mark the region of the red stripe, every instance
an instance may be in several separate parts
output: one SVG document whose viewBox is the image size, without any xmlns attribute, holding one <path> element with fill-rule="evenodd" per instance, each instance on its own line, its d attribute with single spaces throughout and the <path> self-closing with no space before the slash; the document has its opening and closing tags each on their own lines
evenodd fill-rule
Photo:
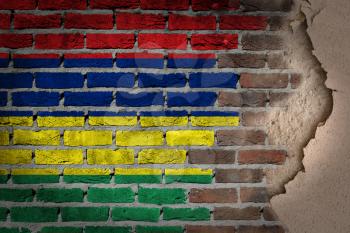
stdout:
<svg viewBox="0 0 350 233">
<path fill-rule="evenodd" d="M 168 57 L 170 59 L 216 59 L 216 58 L 215 54 L 169 54 Z"/>
<path fill-rule="evenodd" d="M 99 53 L 95 54 L 64 54 L 64 57 L 67 59 L 95 59 L 102 58 L 100 59 L 106 58 L 110 59 L 113 58 L 113 55 L 109 53 Z"/>
<path fill-rule="evenodd" d="M 60 57 L 60 55 L 58 54 L 14 54 L 13 57 L 15 59 L 21 58 L 34 59 L 59 59 Z"/>
<path fill-rule="evenodd" d="M 164 57 L 164 55 L 159 53 L 155 53 L 151 54 L 147 53 L 120 53 L 122 54 L 117 54 L 117 58 L 121 58 L 128 59 L 132 58 L 139 59 L 137 58 L 142 59 L 148 58 L 151 59 L 163 59 Z"/>
<path fill-rule="evenodd" d="M 0 58 L 3 59 L 8 59 L 9 58 L 9 54 L 7 53 L 0 53 Z"/>
</svg>

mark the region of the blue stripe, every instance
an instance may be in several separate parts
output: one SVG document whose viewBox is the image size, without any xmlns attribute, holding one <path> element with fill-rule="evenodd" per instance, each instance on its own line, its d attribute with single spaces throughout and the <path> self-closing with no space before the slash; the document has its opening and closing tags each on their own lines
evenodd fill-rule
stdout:
<svg viewBox="0 0 350 233">
<path fill-rule="evenodd" d="M 17 58 L 15 59 L 14 60 L 14 67 L 17 68 L 55 68 L 59 67 L 61 63 L 61 59 L 45 58 L 46 59 L 40 58 L 41 59 L 25 58 Z"/>
<path fill-rule="evenodd" d="M 79 58 L 75 59 L 65 59 L 64 62 L 64 67 L 68 68 L 81 67 L 99 67 L 106 68 L 113 67 L 113 58 Z"/>
<path fill-rule="evenodd" d="M 140 107 L 156 105 L 164 105 L 164 100 L 163 93 L 161 92 L 152 92 L 154 93 L 146 92 L 136 94 L 132 94 L 128 92 L 117 92 L 116 96 L 116 100 L 117 106 L 132 107 Z"/>
<path fill-rule="evenodd" d="M 178 116 L 186 116 L 188 115 L 187 111 L 155 111 L 153 112 L 142 112 L 141 111 L 140 116 L 150 116 L 148 117 L 155 116 L 171 116 L 169 117 Z"/>
<path fill-rule="evenodd" d="M 208 111 L 192 111 L 191 114 L 193 116 L 239 116 L 239 113 L 237 112 L 226 112 L 212 111 L 206 112 Z"/>
<path fill-rule="evenodd" d="M 146 87 L 144 88 L 151 87 L 184 87 L 186 84 L 186 78 L 185 74 L 178 74 L 180 73 L 174 74 L 157 74 L 145 73 L 141 73 L 138 75 L 139 87 Z"/>
<path fill-rule="evenodd" d="M 39 88 L 62 89 L 67 88 L 82 88 L 84 84 L 84 78 L 82 74 L 78 73 L 37 73 L 35 74 L 36 80 L 36 86 Z"/>
<path fill-rule="evenodd" d="M 70 116 L 71 117 L 77 117 L 84 116 L 84 112 L 80 111 L 74 111 L 70 112 L 64 111 L 57 111 L 53 112 L 43 111 L 42 112 L 38 112 L 38 116 L 43 116 L 43 117 L 47 116 L 62 117 Z"/>
<path fill-rule="evenodd" d="M 31 111 L 0 111 L 0 116 L 4 117 L 5 116 L 19 116 L 17 117 L 26 116 L 32 116 L 33 114 L 33 112 Z"/>
<path fill-rule="evenodd" d="M 108 117 L 121 116 L 137 116 L 137 113 L 135 112 L 116 112 L 100 111 L 89 111 L 89 116 L 100 117 L 104 117 L 104 116 Z"/>
<path fill-rule="evenodd" d="M 12 100 L 13 106 L 23 106 L 42 107 L 57 106 L 59 105 L 60 95 L 58 92 L 14 92 L 16 93 L 12 93 Z"/>
<path fill-rule="evenodd" d="M 64 95 L 64 105 L 67 106 L 110 106 L 111 103 L 113 99 L 113 92 L 65 92 Z"/>
<path fill-rule="evenodd" d="M 117 63 L 116 61 L 117 67 L 124 68 L 153 68 L 162 69 L 164 65 L 164 59 L 133 59 L 135 58 L 126 59 L 122 58 L 124 59 L 117 59 Z"/>
<path fill-rule="evenodd" d="M 32 86 L 33 81 L 33 77 L 31 73 L 3 73 L 1 74 L 0 75 L 0 88 L 2 89 L 6 89 L 25 88 L 31 88 Z"/>
<path fill-rule="evenodd" d="M 236 87 L 238 80 L 238 75 L 234 73 L 191 73 L 189 77 L 189 84 L 191 88 L 211 88 L 215 87 L 228 88 L 236 88 Z"/>
<path fill-rule="evenodd" d="M 0 59 L 0 67 L 8 67 L 9 63 L 9 59 Z"/>
<path fill-rule="evenodd" d="M 0 106 L 6 106 L 7 104 L 7 92 L 0 92 Z"/>
<path fill-rule="evenodd" d="M 182 59 L 168 59 L 168 63 L 167 67 L 170 68 L 192 68 L 196 69 L 205 68 L 211 68 L 215 67 L 216 61 L 216 59 L 192 59 L 190 58 L 186 59 L 180 58 Z"/>
<path fill-rule="evenodd" d="M 89 88 L 98 87 L 116 87 L 131 88 L 134 86 L 135 80 L 135 75 L 132 73 L 88 73 L 87 76 L 87 85 Z"/>
<path fill-rule="evenodd" d="M 213 106 L 217 98 L 217 94 L 213 92 L 191 92 L 187 93 L 169 92 L 168 95 L 168 107 L 176 107 L 189 106 L 196 107 Z"/>
</svg>

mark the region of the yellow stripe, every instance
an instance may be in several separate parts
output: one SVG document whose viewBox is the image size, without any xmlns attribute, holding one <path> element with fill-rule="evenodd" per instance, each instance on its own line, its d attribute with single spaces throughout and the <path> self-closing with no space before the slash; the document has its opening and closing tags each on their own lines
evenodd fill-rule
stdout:
<svg viewBox="0 0 350 233">
<path fill-rule="evenodd" d="M 68 131 L 68 130 L 64 132 L 64 145 L 69 146 L 92 146 L 107 145 L 111 145 L 112 143 L 112 131 Z"/>
<path fill-rule="evenodd" d="M 110 169 L 92 168 L 65 168 L 64 171 L 64 175 L 110 175 L 111 173 Z"/>
<path fill-rule="evenodd" d="M 72 127 L 77 126 L 75 127 L 80 127 L 84 126 L 85 122 L 85 118 L 83 117 L 58 117 L 46 116 L 44 117 L 38 116 L 37 121 L 39 127 Z"/>
<path fill-rule="evenodd" d="M 64 164 L 83 164 L 83 151 L 81 150 L 36 150 L 35 153 L 35 163 L 38 164 L 63 165 Z"/>
<path fill-rule="evenodd" d="M 32 160 L 32 150 L 19 150 L 15 149 L 13 150 L 0 150 L 0 164 L 31 164 Z"/>
<path fill-rule="evenodd" d="M 140 151 L 138 155 L 138 160 L 139 164 L 181 164 L 185 163 L 186 159 L 186 150 L 178 150 L 158 149 L 145 149 L 141 151 Z"/>
<path fill-rule="evenodd" d="M 119 146 L 154 146 L 163 145 L 164 141 L 163 136 L 163 132 L 161 131 L 117 131 L 116 134 L 116 144 Z"/>
<path fill-rule="evenodd" d="M 208 169 L 192 168 L 187 168 L 183 169 L 165 169 L 165 175 L 212 175 L 213 172 L 212 169 Z"/>
<path fill-rule="evenodd" d="M 158 169 L 144 168 L 116 168 L 115 171 L 115 175 L 162 175 L 162 169 Z"/>
<path fill-rule="evenodd" d="M 87 152 L 87 160 L 88 164 L 99 164 L 103 165 L 122 164 L 133 164 L 134 162 L 134 151 L 130 149 L 124 149 L 114 150 L 116 151 L 109 149 L 89 149 Z"/>
<path fill-rule="evenodd" d="M 201 146 L 213 146 L 214 144 L 214 131 L 202 130 L 180 130 L 176 131 L 167 131 L 166 136 L 167 144 L 171 146 L 192 146 L 196 145 Z"/>
<path fill-rule="evenodd" d="M 33 126 L 33 118 L 32 116 L 18 117 L 13 116 L 9 117 L 0 117 L 0 125 L 3 126 Z"/>
<path fill-rule="evenodd" d="M 191 122 L 192 126 L 200 126 L 204 127 L 217 126 L 239 126 L 240 117 L 217 117 L 213 116 L 207 117 L 200 117 L 192 116 L 191 118 Z"/>
<path fill-rule="evenodd" d="M 9 145 L 9 132 L 7 131 L 0 131 L 0 145 Z"/>
<path fill-rule="evenodd" d="M 92 126 L 133 126 L 137 125 L 137 116 L 128 116 L 118 117 L 120 116 L 112 117 L 95 117 L 89 116 L 89 124 Z"/>
<path fill-rule="evenodd" d="M 12 175 L 59 175 L 60 173 L 58 169 L 49 169 L 51 168 L 43 169 L 26 169 L 22 168 L 24 169 L 12 169 Z"/>
<path fill-rule="evenodd" d="M 9 173 L 10 172 L 6 169 L 0 169 L 0 175 L 8 175 Z"/>
<path fill-rule="evenodd" d="M 59 145 L 60 143 L 60 132 L 57 130 L 44 130 L 36 132 L 35 131 L 25 130 L 14 130 L 14 132 L 13 141 L 15 145 Z"/>
<path fill-rule="evenodd" d="M 186 126 L 188 123 L 188 118 L 187 116 L 183 117 L 166 117 L 162 116 L 158 117 L 149 117 L 141 116 L 140 118 L 140 122 L 142 127 L 147 127 L 166 126 Z"/>
</svg>

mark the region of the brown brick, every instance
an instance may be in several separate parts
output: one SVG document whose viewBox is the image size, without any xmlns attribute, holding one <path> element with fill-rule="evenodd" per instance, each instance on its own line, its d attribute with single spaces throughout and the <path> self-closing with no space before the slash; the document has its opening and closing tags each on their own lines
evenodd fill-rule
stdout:
<svg viewBox="0 0 350 233">
<path fill-rule="evenodd" d="M 233 164 L 235 161 L 235 156 L 236 152 L 233 150 L 192 150 L 188 152 L 189 162 L 191 164 Z"/>
<path fill-rule="evenodd" d="M 288 85 L 289 80 L 288 75 L 289 74 L 281 74 L 283 73 L 275 74 L 259 74 L 247 73 L 243 73 L 242 75 L 241 73 L 240 81 L 239 81 L 242 88 L 286 88 Z"/>
<path fill-rule="evenodd" d="M 276 214 L 272 208 L 270 207 L 264 207 L 263 212 L 263 216 L 266 221 L 277 221 L 279 220 Z"/>
<path fill-rule="evenodd" d="M 235 227 L 233 226 L 208 226 L 210 225 L 195 226 L 187 225 L 186 228 L 186 232 L 189 233 L 235 233 Z"/>
<path fill-rule="evenodd" d="M 285 55 L 281 53 L 270 53 L 269 55 L 268 53 L 267 59 L 268 67 L 272 69 L 285 69 L 289 68 L 287 61 L 287 59 Z"/>
<path fill-rule="evenodd" d="M 264 50 L 282 50 L 284 47 L 283 43 L 283 39 L 281 36 L 275 35 L 270 35 L 262 34 L 264 35 L 248 34 L 244 34 L 242 38 L 242 42 L 243 50 L 261 51 Z"/>
<path fill-rule="evenodd" d="M 275 107 L 284 107 L 288 105 L 288 100 L 292 94 L 290 93 L 280 92 L 276 93 L 276 92 L 274 93 L 270 93 L 270 106 Z"/>
<path fill-rule="evenodd" d="M 249 207 L 238 209 L 240 208 L 220 207 L 216 207 L 213 212 L 215 221 L 216 220 L 259 220 L 261 215 L 260 208 L 256 207 Z"/>
<path fill-rule="evenodd" d="M 267 119 L 267 112 L 263 111 L 264 112 L 254 112 L 248 111 L 250 112 L 243 112 L 242 115 L 241 124 L 244 126 L 262 126 L 266 125 Z"/>
<path fill-rule="evenodd" d="M 265 107 L 268 100 L 267 94 L 264 92 L 258 92 L 248 91 L 246 92 L 239 93 L 221 92 L 219 94 L 218 100 L 220 108 L 221 107 Z"/>
<path fill-rule="evenodd" d="M 290 79 L 291 84 L 291 88 L 294 89 L 298 88 L 300 86 L 301 82 L 301 75 L 299 74 L 292 74 L 291 77 L 291 81 Z"/>
<path fill-rule="evenodd" d="M 238 229 L 238 233 L 285 233 L 283 227 L 279 226 L 267 226 L 263 225 L 265 226 L 240 226 Z"/>
<path fill-rule="evenodd" d="M 265 67 L 266 59 L 266 55 L 262 54 L 219 54 L 218 57 L 218 62 L 219 68 L 263 68 Z"/>
<path fill-rule="evenodd" d="M 264 131 L 260 130 L 221 130 L 217 131 L 217 141 L 218 145 L 223 146 L 231 146 L 236 145 L 240 146 L 249 145 L 263 145 L 265 144 L 266 134 Z"/>
<path fill-rule="evenodd" d="M 216 182 L 219 183 L 260 183 L 262 180 L 264 175 L 262 170 L 258 169 L 216 169 L 215 176 Z"/>
<path fill-rule="evenodd" d="M 239 164 L 276 164 L 280 165 L 284 163 L 287 155 L 286 151 L 280 150 L 247 150 L 243 151 L 240 151 L 238 160 Z"/>
<path fill-rule="evenodd" d="M 270 198 L 270 196 L 266 188 L 254 187 L 250 187 L 248 188 L 241 188 L 240 190 L 240 194 L 241 202 L 245 203 L 245 202 L 264 203 L 269 202 Z"/>
<path fill-rule="evenodd" d="M 191 189 L 189 196 L 189 201 L 192 203 L 236 203 L 238 199 L 237 193 L 236 189 L 232 188 L 227 189 L 223 188 L 219 188 L 215 189 Z"/>
<path fill-rule="evenodd" d="M 281 16 L 271 16 L 273 17 L 269 17 L 268 23 L 271 31 L 288 30 L 289 28 L 290 27 L 288 18 Z"/>
<path fill-rule="evenodd" d="M 290 11 L 291 9 L 292 4 L 292 0 L 241 0 L 241 5 L 243 5 L 244 11 Z"/>
</svg>

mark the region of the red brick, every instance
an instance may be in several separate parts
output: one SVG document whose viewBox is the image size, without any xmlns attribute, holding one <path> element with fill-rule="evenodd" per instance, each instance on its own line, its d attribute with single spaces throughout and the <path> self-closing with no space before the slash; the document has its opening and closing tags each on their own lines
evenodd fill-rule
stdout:
<svg viewBox="0 0 350 233">
<path fill-rule="evenodd" d="M 191 43 L 192 49 L 197 50 L 219 50 L 236 49 L 238 46 L 238 35 L 236 34 L 193 34 L 191 38 Z"/>
<path fill-rule="evenodd" d="M 240 194 L 241 202 L 246 203 L 246 202 L 261 203 L 265 203 L 269 202 L 270 198 L 270 194 L 268 192 L 266 188 L 260 187 L 242 187 L 240 190 Z"/>
<path fill-rule="evenodd" d="M 257 112 L 253 112 L 247 111 L 249 112 L 243 112 L 242 115 L 241 124 L 244 126 L 262 126 L 266 125 L 267 121 L 267 112 L 263 111 Z"/>
<path fill-rule="evenodd" d="M 246 11 L 288 11 L 291 9 L 292 1 L 293 0 L 272 0 L 274 1 L 268 0 L 241 0 L 241 5 L 243 6 L 243 10 Z"/>
<path fill-rule="evenodd" d="M 11 23 L 11 15 L 9 14 L 0 14 L 0 29 L 10 29 Z"/>
<path fill-rule="evenodd" d="M 235 161 L 235 156 L 236 152 L 233 150 L 192 150 L 188 152 L 189 163 L 192 164 L 233 164 Z"/>
<path fill-rule="evenodd" d="M 226 92 L 221 92 L 219 93 L 218 102 L 220 107 L 265 107 L 268 101 L 267 93 L 263 92 L 247 91 L 245 92 L 238 93 Z"/>
<path fill-rule="evenodd" d="M 264 207 L 263 212 L 263 216 L 266 221 L 277 221 L 279 220 L 277 215 L 271 207 Z"/>
<path fill-rule="evenodd" d="M 235 227 L 233 226 L 224 226 L 206 225 L 199 225 L 201 226 L 195 225 L 197 226 L 191 225 L 187 225 L 186 228 L 186 233 L 235 233 Z"/>
<path fill-rule="evenodd" d="M 112 29 L 113 27 L 113 15 L 111 14 L 87 14 L 71 13 L 67 13 L 65 16 L 65 22 L 64 27 L 68 29 L 99 29 Z"/>
<path fill-rule="evenodd" d="M 223 146 L 231 146 L 238 145 L 236 146 L 251 145 L 263 145 L 265 144 L 266 134 L 264 131 L 258 130 L 221 130 L 217 131 L 217 141 L 218 145 Z"/>
<path fill-rule="evenodd" d="M 79 33 L 74 33 L 76 34 L 39 34 L 35 36 L 35 48 L 38 49 L 80 49 L 84 47 L 84 35 Z"/>
<path fill-rule="evenodd" d="M 288 74 L 276 73 L 278 74 L 260 74 L 246 73 L 242 73 L 239 81 L 242 88 L 285 88 L 287 87 L 289 82 L 288 78 Z"/>
<path fill-rule="evenodd" d="M 39 0 L 38 3 L 38 8 L 41 10 L 67 10 L 72 9 L 79 10 L 83 10 L 87 8 L 87 1 L 85 0 Z"/>
<path fill-rule="evenodd" d="M 239 154 L 238 162 L 241 164 L 276 164 L 280 165 L 284 163 L 287 155 L 286 151 L 280 150 L 246 150 L 244 151 L 240 151 Z"/>
<path fill-rule="evenodd" d="M 217 183 L 261 183 L 264 175 L 262 170 L 258 169 L 216 169 L 215 174 L 215 178 Z"/>
<path fill-rule="evenodd" d="M 192 0 L 192 10 L 196 11 L 205 10 L 232 10 L 239 9 L 240 5 L 240 1 L 238 0 Z"/>
<path fill-rule="evenodd" d="M 146 49 L 179 49 L 183 50 L 187 48 L 187 35 L 185 34 L 139 34 L 138 38 L 138 42 L 139 48 Z"/>
<path fill-rule="evenodd" d="M 87 48 L 94 49 L 118 49 L 116 48 L 125 49 L 130 49 L 134 47 L 135 42 L 135 38 L 134 34 L 87 34 L 86 41 L 87 39 Z"/>
<path fill-rule="evenodd" d="M 189 0 L 141 0 L 141 7 L 142 9 L 153 10 L 185 10 L 189 9 Z"/>
<path fill-rule="evenodd" d="M 215 30 L 216 28 L 216 17 L 214 16 L 190 16 L 184 15 L 170 14 L 169 17 L 169 22 L 168 24 L 169 30 Z"/>
<path fill-rule="evenodd" d="M 269 28 L 270 31 L 286 30 L 290 28 L 290 26 L 288 18 L 283 16 L 272 16 L 270 17 L 269 18 L 268 23 L 270 27 Z"/>
<path fill-rule="evenodd" d="M 133 9 L 138 8 L 140 4 L 140 0 L 90 0 L 90 7 L 94 9 Z"/>
<path fill-rule="evenodd" d="M 36 8 L 36 0 L 0 0 L 0 10 L 32 10 Z"/>
<path fill-rule="evenodd" d="M 189 196 L 189 201 L 192 203 L 236 203 L 238 199 L 237 192 L 237 190 L 233 188 L 226 188 L 228 189 L 222 188 L 217 188 L 215 189 L 191 189 Z"/>
<path fill-rule="evenodd" d="M 265 67 L 266 59 L 266 55 L 262 54 L 219 54 L 218 57 L 218 62 L 219 68 L 263 68 Z"/>
<path fill-rule="evenodd" d="M 282 37 L 278 35 L 268 35 L 264 34 L 260 35 L 250 34 L 244 34 L 242 37 L 242 46 L 243 50 L 261 51 L 266 50 L 282 50 L 284 47 L 284 45 Z"/>
<path fill-rule="evenodd" d="M 15 14 L 14 17 L 14 28 L 17 29 L 27 29 L 34 28 L 38 29 L 55 28 L 60 28 L 61 26 L 61 15 L 59 14 L 45 15 L 22 14 Z"/>
<path fill-rule="evenodd" d="M 21 48 L 32 47 L 33 42 L 33 38 L 31 34 L 0 34 L 0 47 L 9 48 L 14 48 L 12 49 Z"/>
<path fill-rule="evenodd" d="M 240 233 L 285 233 L 283 227 L 279 226 L 267 226 L 263 225 L 265 226 L 241 226 L 239 227 L 237 232 Z"/>
<path fill-rule="evenodd" d="M 291 77 L 291 81 L 290 79 L 291 84 L 291 88 L 294 89 L 298 88 L 300 86 L 301 82 L 301 75 L 299 74 L 292 74 Z"/>
<path fill-rule="evenodd" d="M 214 216 L 214 220 L 256 220 L 260 219 L 261 215 L 259 207 L 251 207 L 241 208 L 219 207 L 215 207 L 213 214 Z"/>
<path fill-rule="evenodd" d="M 116 21 L 118 30 L 122 29 L 122 30 L 143 29 L 165 29 L 166 23 L 166 19 L 164 15 L 160 14 L 146 14 L 126 13 L 117 13 Z"/>
<path fill-rule="evenodd" d="M 225 15 L 220 17 L 220 29 L 225 30 L 265 30 L 267 26 L 267 21 L 268 17 L 264 16 L 251 16 L 231 15 Z"/>
<path fill-rule="evenodd" d="M 285 69 L 289 68 L 285 54 L 279 53 L 270 53 L 269 55 L 268 53 L 267 59 L 268 67 L 271 69 Z"/>
</svg>

